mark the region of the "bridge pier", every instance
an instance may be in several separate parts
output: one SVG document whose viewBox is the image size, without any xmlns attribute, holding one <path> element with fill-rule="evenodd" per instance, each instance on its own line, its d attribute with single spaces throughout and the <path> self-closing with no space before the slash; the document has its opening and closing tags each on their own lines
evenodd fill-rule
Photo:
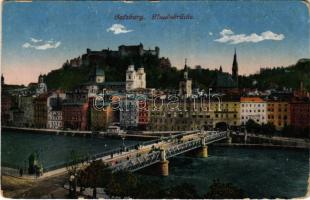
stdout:
<svg viewBox="0 0 310 200">
<path fill-rule="evenodd" d="M 159 166 L 159 172 L 161 176 L 169 176 L 169 161 L 167 160 L 163 161 L 160 161 Z"/>
<path fill-rule="evenodd" d="M 201 157 L 206 158 L 208 157 L 208 146 L 206 145 L 202 147 L 200 151 L 201 152 L 199 152 Z"/>
<path fill-rule="evenodd" d="M 244 143 L 247 144 L 247 130 L 245 128 L 244 139 Z"/>
<path fill-rule="evenodd" d="M 201 140 L 201 147 L 198 152 L 198 154 L 200 157 L 207 158 L 208 156 L 208 147 L 205 141 L 207 139 L 203 138 Z"/>
<path fill-rule="evenodd" d="M 166 158 L 166 151 L 163 149 L 161 149 L 160 152 L 160 157 L 161 161 L 159 163 L 159 174 L 162 176 L 169 176 L 169 162 Z"/>
<path fill-rule="evenodd" d="M 227 143 L 230 144 L 232 143 L 232 138 L 230 132 L 228 130 L 227 135 Z"/>
<path fill-rule="evenodd" d="M 232 142 L 232 137 L 229 136 L 227 139 L 228 144 L 231 144 Z"/>
</svg>

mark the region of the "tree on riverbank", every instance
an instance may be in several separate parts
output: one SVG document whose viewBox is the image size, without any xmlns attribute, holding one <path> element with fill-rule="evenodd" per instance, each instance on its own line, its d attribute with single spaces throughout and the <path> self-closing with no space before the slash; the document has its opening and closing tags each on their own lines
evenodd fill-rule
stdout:
<svg viewBox="0 0 310 200">
<path fill-rule="evenodd" d="M 310 129 L 308 128 L 298 128 L 290 125 L 286 126 L 284 126 L 282 130 L 276 130 L 275 125 L 270 122 L 261 125 L 255 122 L 254 120 L 250 119 L 246 122 L 246 128 L 248 132 L 256 134 L 260 134 L 270 136 L 279 136 L 288 137 L 301 138 L 305 138 L 310 139 Z"/>
<path fill-rule="evenodd" d="M 253 120 L 251 119 L 249 119 L 246 123 L 246 127 L 247 131 L 257 133 L 260 129 L 260 125 Z"/>
<path fill-rule="evenodd" d="M 108 169 L 108 166 L 100 160 L 96 161 L 94 161 L 90 163 L 90 165 L 86 167 L 86 168 L 79 171 L 78 175 L 78 179 L 77 181 L 80 186 L 84 188 L 89 187 L 93 189 L 93 197 L 91 198 L 97 198 L 97 187 L 106 187 L 109 181 L 107 180 L 111 179 L 111 175 L 112 173 L 110 169 Z"/>
<path fill-rule="evenodd" d="M 105 188 L 105 192 L 111 197 L 123 198 L 146 199 L 160 199 L 164 198 L 175 199 L 191 199 L 208 198 L 212 199 L 227 198 L 231 199 L 238 198 L 242 198 L 246 197 L 245 192 L 229 183 L 221 183 L 218 179 L 213 181 L 213 184 L 209 187 L 208 192 L 203 197 L 199 195 L 196 188 L 193 184 L 183 183 L 176 185 L 165 185 L 159 181 L 154 181 L 127 171 L 121 171 L 113 173 L 106 164 L 100 160 L 98 161 L 94 161 L 88 166 L 80 170 L 78 178 L 78 185 L 85 188 L 88 187 L 93 188 L 93 198 L 96 198 L 96 188 Z"/>
</svg>

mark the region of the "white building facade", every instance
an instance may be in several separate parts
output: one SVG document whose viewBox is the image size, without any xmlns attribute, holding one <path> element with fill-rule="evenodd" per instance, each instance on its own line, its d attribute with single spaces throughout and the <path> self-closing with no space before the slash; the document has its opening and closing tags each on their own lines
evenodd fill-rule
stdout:
<svg viewBox="0 0 310 200">
<path fill-rule="evenodd" d="M 139 68 L 137 71 L 135 70 L 133 65 L 130 65 L 127 70 L 126 73 L 126 91 L 141 88 L 146 88 L 146 74 L 143 67 Z"/>
<path fill-rule="evenodd" d="M 47 121 L 47 128 L 52 129 L 61 129 L 63 128 L 62 117 L 63 117 L 62 114 L 63 113 L 62 110 L 52 110 L 48 112 Z"/>
<path fill-rule="evenodd" d="M 243 126 L 244 125 L 248 122 L 247 121 L 251 119 L 257 123 L 261 125 L 263 124 L 267 124 L 267 102 L 262 99 L 263 98 L 257 97 L 241 97 L 240 102 L 240 122 Z"/>
</svg>

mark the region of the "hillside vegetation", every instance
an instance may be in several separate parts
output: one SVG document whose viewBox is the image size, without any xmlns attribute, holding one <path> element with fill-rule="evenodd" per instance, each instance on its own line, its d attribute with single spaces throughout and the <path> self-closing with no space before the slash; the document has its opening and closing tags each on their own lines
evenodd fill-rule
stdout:
<svg viewBox="0 0 310 200">
<path fill-rule="evenodd" d="M 117 59 L 108 59 L 101 61 L 98 65 L 104 69 L 106 77 L 106 81 L 125 81 L 125 76 L 128 65 L 133 64 L 137 67 L 144 66 L 146 74 L 147 83 L 147 87 L 153 88 L 170 89 L 178 89 L 178 83 L 182 77 L 182 71 L 170 66 L 161 66 L 159 58 L 152 56 L 145 56 L 141 57 L 137 57 Z M 299 88 L 301 80 L 303 83 L 305 88 L 310 92 L 310 59 L 301 59 L 294 65 L 286 67 L 263 68 L 259 73 L 247 76 L 239 76 L 239 87 L 244 88 L 256 88 L 260 89 L 281 88 L 285 87 L 294 89 Z M 47 85 L 49 89 L 72 89 L 82 83 L 88 81 L 96 66 L 88 66 L 72 67 L 69 65 L 65 64 L 60 69 L 54 70 L 47 74 L 45 78 Z M 216 73 L 222 73 L 217 70 L 211 70 L 199 67 L 190 68 L 189 73 L 190 78 L 193 79 L 193 86 L 198 87 L 206 90 L 216 75 Z"/>
</svg>

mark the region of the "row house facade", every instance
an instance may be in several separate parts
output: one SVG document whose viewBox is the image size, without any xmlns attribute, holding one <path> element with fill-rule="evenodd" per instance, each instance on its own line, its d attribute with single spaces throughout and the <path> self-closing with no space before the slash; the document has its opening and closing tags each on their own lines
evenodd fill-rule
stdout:
<svg viewBox="0 0 310 200">
<path fill-rule="evenodd" d="M 34 97 L 32 96 L 21 96 L 19 100 L 19 107 L 23 112 L 23 125 L 21 126 L 28 127 L 34 127 Z"/>
<path fill-rule="evenodd" d="M 123 128 L 137 128 L 138 126 L 139 119 L 138 105 L 138 101 L 134 99 L 122 99 L 119 104 L 120 115 L 119 120 L 120 126 Z"/>
<path fill-rule="evenodd" d="M 213 112 L 209 112 L 211 113 L 211 118 L 213 121 L 212 127 L 216 127 L 217 123 L 224 123 L 230 127 L 233 127 L 240 126 L 240 97 L 225 97 L 221 99 L 221 102 L 213 101 L 211 103 L 211 108 Z"/>
<path fill-rule="evenodd" d="M 310 99 L 306 97 L 295 97 L 291 100 L 290 107 L 290 117 L 291 125 L 298 128 L 310 128 Z"/>
<path fill-rule="evenodd" d="M 24 118 L 24 113 L 21 109 L 17 107 L 17 105 L 13 107 L 10 110 L 10 121 L 11 121 L 10 125 L 18 127 L 23 127 L 25 123 Z"/>
<path fill-rule="evenodd" d="M 34 98 L 34 126 L 37 128 L 46 128 L 47 124 L 47 103 L 48 93 L 44 93 L 38 96 L 39 97 Z"/>
<path fill-rule="evenodd" d="M 142 130 L 146 130 L 149 123 L 149 118 L 148 103 L 149 102 L 145 101 L 141 100 L 143 101 L 138 101 L 138 127 Z"/>
<path fill-rule="evenodd" d="M 286 100 L 278 99 L 280 100 L 271 99 L 267 101 L 267 122 L 273 124 L 277 130 L 281 130 L 282 129 L 286 126 L 289 126 L 291 121 L 290 104 L 291 103 L 287 100 Z"/>
<path fill-rule="evenodd" d="M 88 102 L 64 102 L 62 107 L 63 119 L 63 126 L 65 129 L 78 130 L 87 130 L 88 128 Z"/>
<path fill-rule="evenodd" d="M 181 101 L 177 103 L 172 103 L 164 99 L 162 102 L 154 102 L 150 103 L 150 117 L 149 130 L 174 131 L 194 130 L 198 130 L 217 127 L 216 126 L 221 123 L 224 123 L 229 126 L 237 126 L 240 124 L 239 113 L 240 102 L 236 99 L 219 99 L 213 99 L 209 101 L 207 99 L 203 100 L 199 100 L 187 99 L 185 102 Z"/>
<path fill-rule="evenodd" d="M 9 125 L 10 119 L 10 111 L 12 104 L 12 100 L 11 96 L 2 93 L 1 98 L 1 124 L 4 125 Z"/>
<path fill-rule="evenodd" d="M 260 97 L 241 97 L 240 100 L 240 121 L 241 125 L 245 125 L 247 121 L 251 119 L 252 120 L 261 125 L 263 124 L 267 124 L 267 102 Z"/>
<path fill-rule="evenodd" d="M 52 129 L 63 129 L 63 121 L 62 102 L 64 101 L 65 97 L 65 93 L 62 93 L 58 91 L 54 92 L 48 97 L 47 102 L 47 128 Z"/>
<path fill-rule="evenodd" d="M 143 95 L 139 95 L 137 96 L 126 98 L 122 97 L 119 103 L 119 108 L 118 106 L 120 116 L 119 118 L 120 126 L 126 128 L 139 128 L 139 130 L 146 130 L 147 127 L 149 123 L 149 112 L 148 103 L 146 97 Z"/>
<path fill-rule="evenodd" d="M 113 120 L 113 114 L 111 104 L 103 101 L 101 100 L 96 100 L 93 98 L 92 97 L 89 101 L 90 122 L 90 129 L 93 130 L 106 130 Z M 96 101 L 95 103 L 94 105 L 94 101 Z"/>
<path fill-rule="evenodd" d="M 88 125 L 89 116 L 88 111 L 89 105 L 87 97 L 87 91 L 80 90 L 76 90 L 76 91 L 67 92 L 66 95 L 66 100 L 63 102 L 62 107 L 63 121 L 63 125 L 64 129 L 81 130 L 86 130 L 89 128 Z"/>
</svg>

